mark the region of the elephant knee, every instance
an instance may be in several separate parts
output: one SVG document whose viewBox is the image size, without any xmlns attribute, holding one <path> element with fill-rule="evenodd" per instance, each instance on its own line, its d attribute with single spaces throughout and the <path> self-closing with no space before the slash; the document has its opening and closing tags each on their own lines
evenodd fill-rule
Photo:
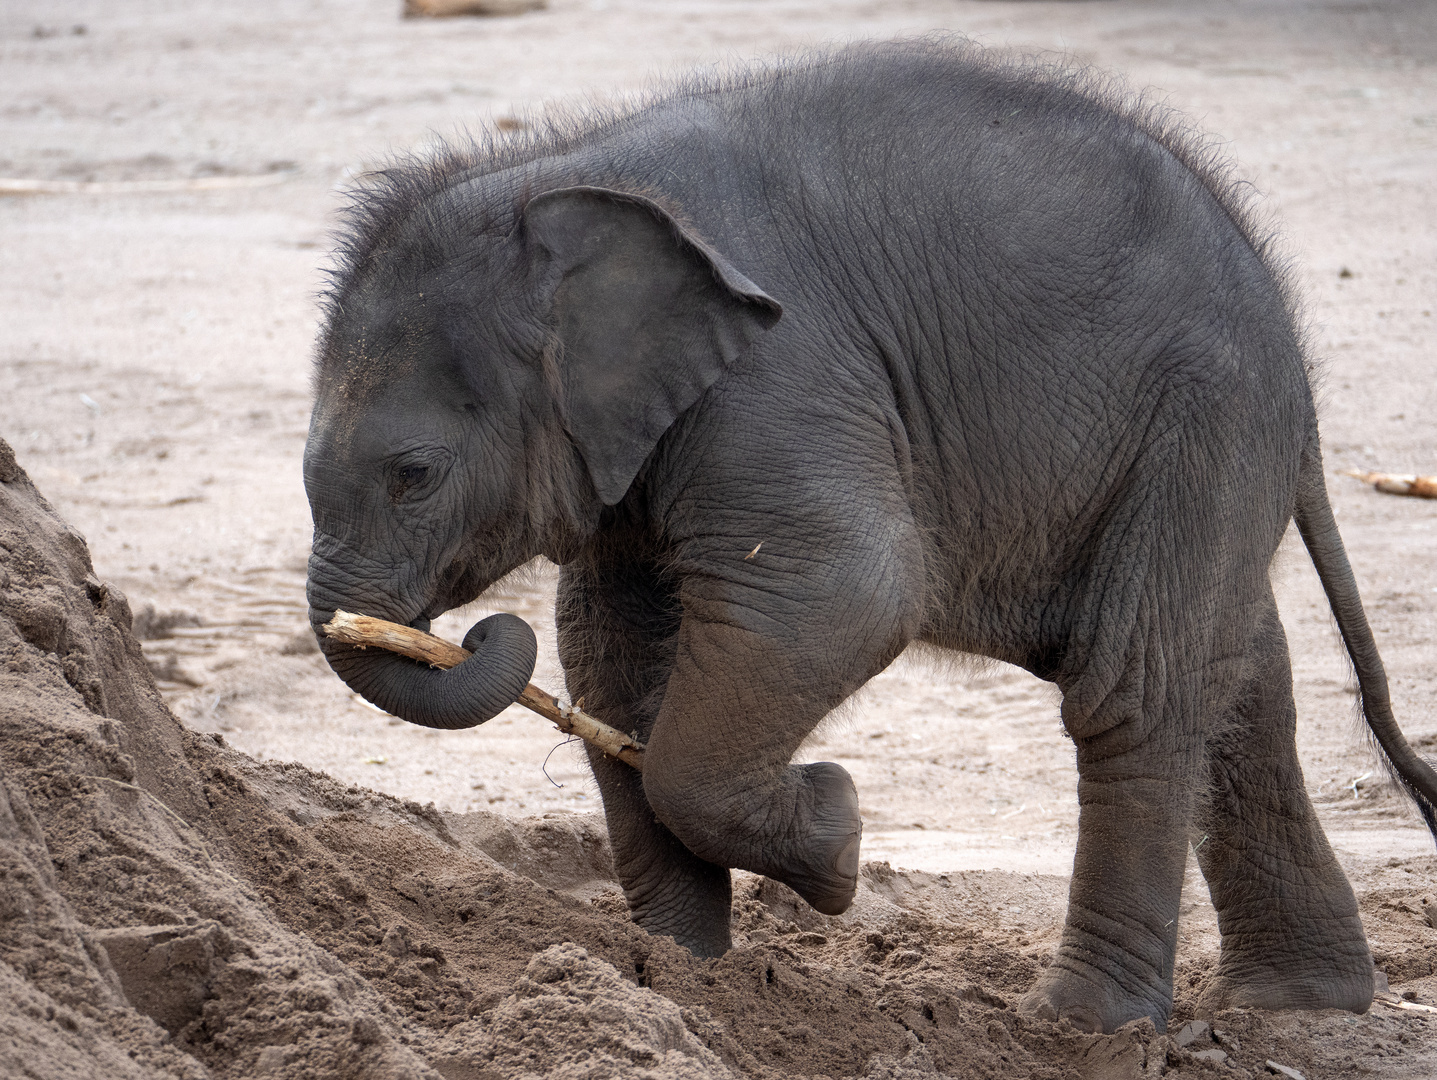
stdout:
<svg viewBox="0 0 1437 1080">
<path fill-rule="evenodd" d="M 644 793 L 657 819 L 693 853 L 707 860 L 722 863 L 720 837 L 727 831 L 721 825 L 719 810 L 721 803 L 710 792 L 701 791 L 696 779 L 677 770 L 654 767 L 655 763 L 647 761 L 644 773 Z"/>
<path fill-rule="evenodd" d="M 835 763 L 789 765 L 766 784 L 729 776 L 727 785 L 710 776 L 707 784 L 668 770 L 645 770 L 645 790 L 656 815 L 692 853 L 710 862 L 763 874 L 790 885 L 818 911 L 836 915 L 847 908 L 856 890 L 862 829 L 856 790 L 849 774 Z"/>
</svg>

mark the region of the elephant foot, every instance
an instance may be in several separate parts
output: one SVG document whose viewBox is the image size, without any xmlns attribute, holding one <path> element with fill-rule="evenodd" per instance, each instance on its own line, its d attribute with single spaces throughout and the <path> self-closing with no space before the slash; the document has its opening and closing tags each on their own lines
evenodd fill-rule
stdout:
<svg viewBox="0 0 1437 1080">
<path fill-rule="evenodd" d="M 1020 1000 L 1019 1012 L 1037 1019 L 1051 1021 L 1067 1020 L 1080 1030 L 1093 1033 L 1112 1033 L 1129 1021 L 1150 1017 L 1158 1033 L 1166 1031 L 1171 1005 L 1171 993 L 1145 988 L 1138 990 L 1127 989 L 1079 962 L 1068 968 L 1061 953 L 1033 989 Z"/>
<path fill-rule="evenodd" d="M 1359 1014 L 1366 1012 L 1372 1003 L 1374 992 L 1373 964 L 1364 942 L 1361 956 L 1316 956 L 1307 961 L 1292 958 L 1279 965 L 1246 963 L 1237 958 L 1221 957 L 1216 971 L 1200 993 L 1200 1002 L 1205 1009 L 1214 1010 L 1235 1007 L 1253 1007 L 1274 1010 L 1340 1009 Z"/>
<path fill-rule="evenodd" d="M 631 920 L 651 934 L 669 936 L 700 959 L 720 957 L 731 948 L 731 878 L 728 870 L 690 857 L 692 866 L 680 867 L 688 873 L 673 876 L 660 887 L 626 889 Z"/>
<path fill-rule="evenodd" d="M 857 886 L 862 826 L 855 785 L 846 770 L 834 763 L 821 762 L 796 767 L 810 795 L 806 807 L 808 818 L 801 845 L 790 862 L 779 869 L 767 869 L 766 875 L 789 886 L 816 910 L 827 915 L 840 915 L 851 905 Z"/>
</svg>

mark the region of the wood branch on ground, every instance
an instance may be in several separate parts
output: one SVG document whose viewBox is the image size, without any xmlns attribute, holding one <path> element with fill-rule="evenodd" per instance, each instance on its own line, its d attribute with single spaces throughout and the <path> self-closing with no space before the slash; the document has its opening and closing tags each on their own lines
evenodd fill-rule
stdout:
<svg viewBox="0 0 1437 1080">
<path fill-rule="evenodd" d="M 514 15 L 545 8 L 548 0 L 405 0 L 403 12 L 405 18 L 441 18 L 461 16 L 501 16 Z"/>
<path fill-rule="evenodd" d="M 472 655 L 468 650 L 415 628 L 371 617 L 337 610 L 334 617 L 322 627 L 327 637 L 362 648 L 373 646 L 386 649 L 441 669 L 453 668 Z M 644 747 L 631 737 L 581 711 L 578 706 L 562 706 L 553 695 L 531 683 L 525 687 L 516 702 L 552 721 L 562 731 L 590 742 L 605 753 L 642 771 Z"/>
<path fill-rule="evenodd" d="M 1374 995 L 1374 1003 L 1380 1004 L 1395 1009 L 1433 1014 L 1437 1014 L 1437 1007 L 1423 1004 L 1408 1000 L 1390 992 L 1379 992 Z"/>
<path fill-rule="evenodd" d="M 1381 472 L 1354 470 L 1340 470 L 1339 475 L 1348 476 L 1372 485 L 1376 490 L 1390 494 L 1437 499 L 1437 476 L 1420 476 L 1408 474 L 1390 474 Z"/>
</svg>

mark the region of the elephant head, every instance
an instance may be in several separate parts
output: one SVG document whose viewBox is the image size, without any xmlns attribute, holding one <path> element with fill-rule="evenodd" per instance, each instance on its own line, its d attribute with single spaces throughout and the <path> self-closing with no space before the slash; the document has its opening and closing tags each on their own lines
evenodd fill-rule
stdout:
<svg viewBox="0 0 1437 1080">
<path fill-rule="evenodd" d="M 500 178 L 483 177 L 417 195 L 381 188 L 361 198 L 328 305 L 317 363 L 317 392 L 303 470 L 315 528 L 308 587 L 310 616 L 331 667 L 356 691 L 388 712 L 426 726 L 450 728 L 481 724 L 515 700 L 531 676 L 537 651 L 532 630 L 514 615 L 496 615 L 474 626 L 464 643 L 475 655 L 454 669 L 438 671 L 399 656 L 337 644 L 318 630 L 340 608 L 422 627 L 442 612 L 471 601 L 503 575 L 541 554 L 563 563 L 593 534 L 604 508 L 620 503 L 664 433 L 782 313 L 779 305 L 659 206 L 643 196 L 590 187 L 569 187 L 518 200 Z"/>
</svg>

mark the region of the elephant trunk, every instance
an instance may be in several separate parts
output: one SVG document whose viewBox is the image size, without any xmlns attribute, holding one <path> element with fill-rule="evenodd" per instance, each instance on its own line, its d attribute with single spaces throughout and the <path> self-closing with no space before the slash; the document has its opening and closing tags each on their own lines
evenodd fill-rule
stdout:
<svg viewBox="0 0 1437 1080">
<path fill-rule="evenodd" d="M 532 676 L 538 652 L 534 632 L 525 621 L 509 613 L 496 614 L 473 625 L 462 644 L 474 654 L 456 667 L 444 671 L 382 649 L 365 649 L 328 639 L 320 627 L 332 617 L 336 608 L 369 614 L 362 602 L 346 603 L 329 596 L 317 604 L 316 589 L 312 580 L 310 618 L 323 652 L 333 670 L 352 690 L 383 710 L 412 723 L 434 728 L 455 729 L 479 726 L 516 701 Z"/>
</svg>

